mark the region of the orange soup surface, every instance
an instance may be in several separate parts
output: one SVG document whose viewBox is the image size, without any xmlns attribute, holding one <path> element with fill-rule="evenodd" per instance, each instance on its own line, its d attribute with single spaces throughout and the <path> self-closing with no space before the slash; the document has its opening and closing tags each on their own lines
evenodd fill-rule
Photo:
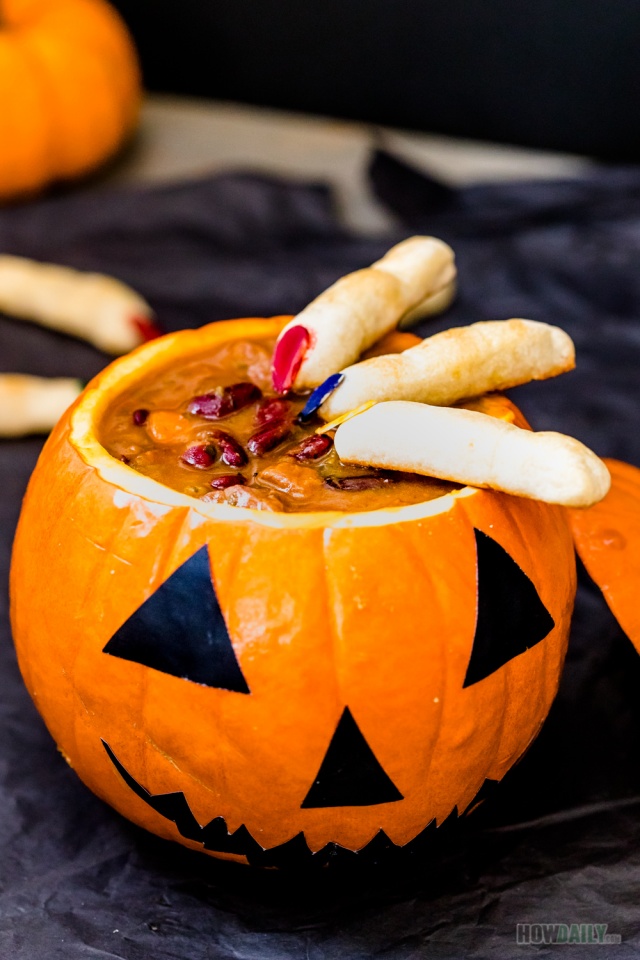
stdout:
<svg viewBox="0 0 640 960">
<path fill-rule="evenodd" d="M 336 454 L 331 436 L 315 434 L 322 422 L 318 417 L 302 424 L 298 417 L 307 397 L 291 394 L 283 398 L 273 395 L 270 371 L 274 339 L 233 341 L 222 345 L 196 360 L 187 361 L 145 379 L 119 397 L 104 416 L 100 430 L 100 441 L 110 454 L 140 472 L 169 487 L 200 500 L 271 511 L 304 512 L 331 510 L 353 512 L 400 506 L 435 499 L 458 488 L 455 484 L 427 477 L 342 463 Z"/>
</svg>

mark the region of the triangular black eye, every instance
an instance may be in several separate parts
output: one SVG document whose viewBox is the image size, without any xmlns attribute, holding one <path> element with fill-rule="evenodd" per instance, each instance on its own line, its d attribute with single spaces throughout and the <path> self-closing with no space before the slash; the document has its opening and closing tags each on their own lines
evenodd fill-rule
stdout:
<svg viewBox="0 0 640 960">
<path fill-rule="evenodd" d="M 504 549 L 487 535 L 476 529 L 475 533 L 477 552 L 478 584 L 478 608 L 476 628 L 471 655 L 463 686 L 467 687 L 487 677 L 512 659 L 543 640 L 555 626 L 554 621 L 538 595 L 535 585 Z"/>
<path fill-rule="evenodd" d="M 237 661 L 212 583 L 206 545 L 177 569 L 129 618 L 116 632 L 104 648 L 103 652 L 197 683 L 246 694 L 250 691 Z"/>
<path fill-rule="evenodd" d="M 342 715 L 315 780 L 302 804 L 302 808 L 318 808 L 344 806 L 368 806 L 402 800 L 402 795 L 381 766 L 357 725 L 347 706 Z"/>
</svg>

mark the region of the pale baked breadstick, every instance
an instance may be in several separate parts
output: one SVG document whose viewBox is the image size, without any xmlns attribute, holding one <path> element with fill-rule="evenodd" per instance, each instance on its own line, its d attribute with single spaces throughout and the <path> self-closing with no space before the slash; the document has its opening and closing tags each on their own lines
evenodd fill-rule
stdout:
<svg viewBox="0 0 640 960">
<path fill-rule="evenodd" d="M 12 316 L 34 321 L 42 325 L 87 340 L 103 351 L 115 355 L 126 353 L 148 338 L 151 327 L 152 310 L 143 298 L 123 283 L 106 275 L 82 272 L 58 265 L 40 263 L 24 258 L 0 254 L 0 310 Z"/>
<path fill-rule="evenodd" d="M 559 328 L 535 321 L 514 319 L 505 321 L 487 321 L 445 331 L 427 338 L 417 345 L 399 354 L 376 357 L 343 369 L 344 380 L 320 408 L 320 415 L 328 421 L 369 401 L 410 400 L 445 406 L 465 398 L 496 390 L 502 390 L 534 380 L 546 379 L 572 369 L 575 364 L 575 351 L 570 337 Z"/>
<path fill-rule="evenodd" d="M 427 317 L 436 315 L 445 311 L 451 304 L 456 294 L 456 281 L 454 279 L 439 291 L 427 297 L 404 314 L 398 323 L 399 330 L 405 330 L 418 323 Z"/>
<path fill-rule="evenodd" d="M 391 329 L 414 308 L 444 291 L 447 298 L 456 273 L 453 252 L 447 244 L 432 237 L 412 237 L 392 248 L 385 256 L 370 267 L 343 277 L 321 294 L 288 324 L 280 334 L 279 341 L 292 327 L 301 326 L 309 332 L 309 344 L 293 382 L 294 390 L 304 390 L 319 385 L 330 375 L 358 358 L 360 354 Z"/>
<path fill-rule="evenodd" d="M 60 417 L 82 391 L 83 385 L 80 380 L 69 378 L 46 378 L 20 374 L 0 374 L 0 436 L 5 437 L 21 436 L 36 433 L 47 433 L 53 428 Z"/>
<path fill-rule="evenodd" d="M 335 435 L 335 447 L 341 461 L 416 473 L 480 487 L 486 487 L 529 498 L 572 507 L 587 507 L 603 498 L 609 489 L 610 475 L 604 463 L 591 451 L 576 439 L 552 432 L 534 433 L 479 412 L 456 408 L 436 407 L 408 401 L 392 401 L 378 404 L 340 425 Z"/>
</svg>

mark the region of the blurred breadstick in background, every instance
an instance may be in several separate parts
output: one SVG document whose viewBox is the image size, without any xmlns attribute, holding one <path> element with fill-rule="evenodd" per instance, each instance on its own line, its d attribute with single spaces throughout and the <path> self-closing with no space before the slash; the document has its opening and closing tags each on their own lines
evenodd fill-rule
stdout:
<svg viewBox="0 0 640 960">
<path fill-rule="evenodd" d="M 411 472 L 480 487 L 487 487 L 520 496 L 572 507 L 587 507 L 603 498 L 610 487 L 610 475 L 604 463 L 588 448 L 573 438 L 551 432 L 534 433 L 485 414 L 460 408 L 436 407 L 414 402 L 392 401 L 378 404 L 348 420 L 338 427 L 334 440 L 337 453 L 343 462 Z"/>
<path fill-rule="evenodd" d="M 160 333 L 152 321 L 153 313 L 146 301 L 128 286 L 114 278 L 96 273 L 86 273 L 62 266 L 40 263 L 24 258 L 0 254 L 0 311 L 14 317 L 30 320 L 47 327 L 87 340 L 99 349 L 114 355 L 123 354 Z"/>
<path fill-rule="evenodd" d="M 346 365 L 352 363 L 369 347 L 392 329 L 415 308 L 429 309 L 427 304 L 449 303 L 456 273 L 453 252 L 447 244 L 433 237 L 412 237 L 393 247 L 385 256 L 370 267 L 344 276 L 321 294 L 290 321 L 279 336 L 274 354 L 273 381 L 276 392 L 284 392 L 289 389 L 304 390 L 318 386 L 329 376 Z"/>
<path fill-rule="evenodd" d="M 82 391 L 83 387 L 82 381 L 72 378 L 46 378 L 21 374 L 0 374 L 0 437 L 14 437 L 37 433 L 47 433 L 53 428 L 60 417 Z"/>
<path fill-rule="evenodd" d="M 419 344 L 401 353 L 376 357 L 343 369 L 344 378 L 337 388 L 320 407 L 320 414 L 324 419 L 331 420 L 370 401 L 407 400 L 445 406 L 466 398 L 497 390 L 502 390 L 534 380 L 546 379 L 572 369 L 575 365 L 575 351 L 570 337 L 561 329 L 541 322 L 519 319 L 504 321 L 487 321 L 445 331 L 425 339 Z"/>
</svg>

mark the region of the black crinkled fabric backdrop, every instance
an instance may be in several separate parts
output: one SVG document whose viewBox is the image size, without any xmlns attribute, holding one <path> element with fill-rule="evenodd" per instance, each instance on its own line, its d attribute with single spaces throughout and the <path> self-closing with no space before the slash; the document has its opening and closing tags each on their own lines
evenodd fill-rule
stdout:
<svg viewBox="0 0 640 960">
<path fill-rule="evenodd" d="M 582 572 L 568 658 L 557 700 L 538 740 L 474 815 L 440 829 L 430 845 L 387 863 L 340 857 L 298 875 L 219 862 L 155 838 L 129 824 L 88 792 L 62 760 L 22 685 L 10 637 L 6 586 L 2 589 L 0 700 L 0 956 L 16 960 L 141 960 L 338 960 L 557 956 L 559 945 L 517 945 L 516 923 L 604 923 L 623 940 L 616 946 L 568 946 L 573 956 L 640 957 L 640 659 L 611 616 L 598 590 Z M 504 184 L 449 191 L 382 153 L 371 159 L 374 190 L 404 225 L 382 240 L 349 236 L 338 224 L 328 190 L 246 175 L 231 175 L 163 188 L 86 191 L 0 211 L 0 250 L 114 274 L 133 285 L 150 301 L 167 331 L 232 316 L 293 313 L 340 275 L 369 263 L 408 233 L 434 233 L 455 246 L 460 273 L 460 294 L 449 314 L 421 325 L 422 334 L 477 320 L 521 316 L 560 324 L 576 341 L 579 368 L 568 376 L 514 390 L 514 396 L 536 429 L 558 429 L 580 438 L 599 453 L 640 463 L 640 170 L 612 168 L 578 181 Z M 4 317 L 0 321 L 0 369 L 89 378 L 108 362 L 90 346 Z M 25 487 L 41 446 L 40 439 L 0 442 L 0 561 L 6 585 L 11 541 Z"/>
</svg>

